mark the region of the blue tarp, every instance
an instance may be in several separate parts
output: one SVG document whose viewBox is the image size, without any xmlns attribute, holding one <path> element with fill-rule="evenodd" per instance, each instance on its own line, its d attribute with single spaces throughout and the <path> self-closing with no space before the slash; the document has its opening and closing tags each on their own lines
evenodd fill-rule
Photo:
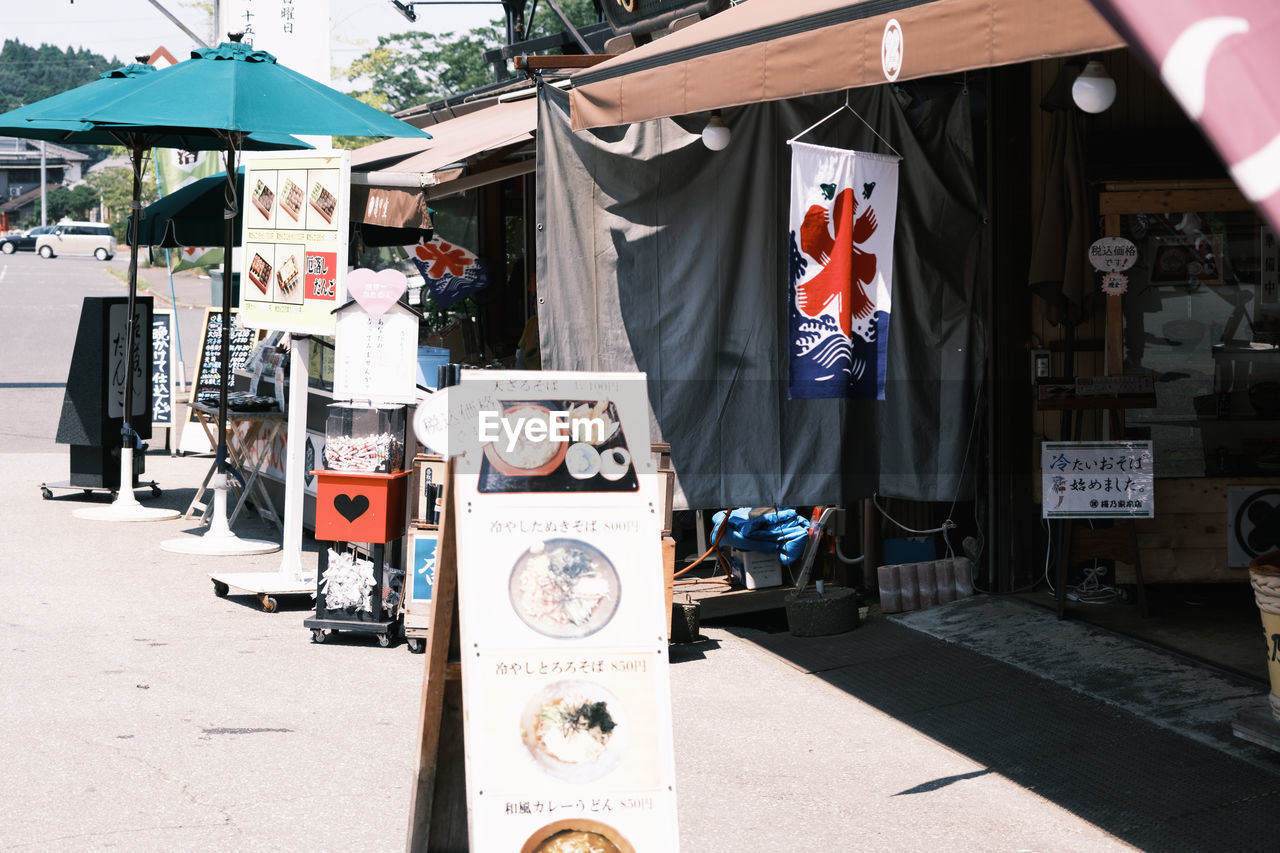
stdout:
<svg viewBox="0 0 1280 853">
<path fill-rule="evenodd" d="M 804 550 L 810 522 L 800 516 L 794 509 L 782 508 L 752 515 L 758 511 L 749 508 L 740 508 L 730 511 L 720 511 L 713 516 L 713 540 L 727 516 L 729 526 L 720 542 L 722 546 L 744 550 L 779 554 L 782 563 L 788 565 L 799 560 Z"/>
</svg>

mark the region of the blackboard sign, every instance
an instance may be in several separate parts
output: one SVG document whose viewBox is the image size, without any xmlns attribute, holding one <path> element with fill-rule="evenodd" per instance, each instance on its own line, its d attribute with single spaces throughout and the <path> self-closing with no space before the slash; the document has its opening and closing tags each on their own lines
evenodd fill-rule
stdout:
<svg viewBox="0 0 1280 853">
<path fill-rule="evenodd" d="M 174 315 L 171 309 L 155 309 L 152 318 L 152 426 L 172 427 L 174 422 L 173 405 L 173 358 L 172 347 L 174 336 Z"/>
<path fill-rule="evenodd" d="M 207 308 L 196 377 L 192 386 L 191 402 L 214 406 L 218 405 L 221 385 L 220 363 L 222 334 L 222 310 Z M 260 337 L 259 330 L 240 325 L 236 310 L 233 308 L 230 344 L 230 364 L 227 373 L 229 382 L 235 370 L 242 368 L 248 360 Z"/>
<path fill-rule="evenodd" d="M 128 372 L 125 365 L 129 324 L 128 319 L 129 303 L 111 305 L 108 309 L 108 363 L 107 367 L 108 391 L 108 415 L 113 418 L 123 418 L 125 411 L 125 388 Z M 128 350 L 131 356 L 132 372 L 130 419 L 145 414 L 148 375 L 144 367 L 147 362 L 146 347 L 146 335 L 151 307 L 148 302 L 139 301 L 134 305 L 133 344 Z"/>
</svg>

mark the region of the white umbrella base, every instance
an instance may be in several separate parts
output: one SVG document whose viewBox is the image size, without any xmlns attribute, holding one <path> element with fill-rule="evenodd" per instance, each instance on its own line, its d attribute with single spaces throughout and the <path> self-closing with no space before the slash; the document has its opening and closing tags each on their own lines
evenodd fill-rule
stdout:
<svg viewBox="0 0 1280 853">
<path fill-rule="evenodd" d="M 156 507 L 149 507 L 136 502 L 124 504 L 118 501 L 110 505 L 82 508 L 74 511 L 73 515 L 78 518 L 114 522 L 139 522 L 172 520 L 181 517 L 180 511 Z"/>
<path fill-rule="evenodd" d="M 165 540 L 160 543 L 162 550 L 181 554 L 212 556 L 239 556 L 271 553 L 280 550 L 280 544 L 265 540 L 243 539 L 233 534 L 225 535 L 216 535 L 210 532 L 204 534 Z"/>
<path fill-rule="evenodd" d="M 217 556 L 238 556 L 270 553 L 282 549 L 279 543 L 263 540 L 241 539 L 232 532 L 227 522 L 227 491 L 225 474 L 219 473 L 213 480 L 214 496 L 213 509 L 209 529 L 202 535 L 175 538 L 162 541 L 161 548 L 166 551 L 194 555 Z"/>
</svg>

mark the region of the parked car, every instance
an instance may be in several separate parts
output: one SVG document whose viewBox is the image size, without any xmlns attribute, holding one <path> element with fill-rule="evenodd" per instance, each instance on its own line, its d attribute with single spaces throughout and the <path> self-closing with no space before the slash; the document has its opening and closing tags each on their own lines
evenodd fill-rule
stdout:
<svg viewBox="0 0 1280 853">
<path fill-rule="evenodd" d="M 54 225 L 52 233 L 41 235 L 36 238 L 35 250 L 42 258 L 52 258 L 61 253 L 91 254 L 100 260 L 108 260 L 113 257 L 117 249 L 117 241 L 110 226 L 102 223 L 63 221 Z"/>
<path fill-rule="evenodd" d="M 37 237 L 41 235 L 54 233 L 56 225 L 34 227 L 27 231 L 4 235 L 0 235 L 0 253 L 11 254 L 17 251 L 34 251 Z"/>
</svg>

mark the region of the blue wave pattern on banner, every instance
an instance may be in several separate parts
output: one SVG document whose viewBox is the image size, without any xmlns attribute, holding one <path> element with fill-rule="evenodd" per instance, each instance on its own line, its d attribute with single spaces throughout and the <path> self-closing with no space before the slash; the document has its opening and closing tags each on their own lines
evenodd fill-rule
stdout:
<svg viewBox="0 0 1280 853">
<path fill-rule="evenodd" d="M 796 285 L 809 263 L 797 246 L 795 233 L 791 231 L 789 258 L 788 326 L 790 330 L 789 394 L 792 399 L 827 399 L 834 398 L 883 399 L 889 322 L 890 314 L 878 310 L 869 326 L 869 340 L 857 334 L 845 337 L 833 316 L 825 314 L 815 318 L 804 316 L 797 309 Z"/>
<path fill-rule="evenodd" d="M 487 287 L 490 281 L 487 265 L 473 253 L 461 247 L 447 242 L 437 236 L 432 241 L 408 248 L 409 256 L 423 276 L 425 286 L 439 308 L 446 308 L 460 300 Z"/>
</svg>

